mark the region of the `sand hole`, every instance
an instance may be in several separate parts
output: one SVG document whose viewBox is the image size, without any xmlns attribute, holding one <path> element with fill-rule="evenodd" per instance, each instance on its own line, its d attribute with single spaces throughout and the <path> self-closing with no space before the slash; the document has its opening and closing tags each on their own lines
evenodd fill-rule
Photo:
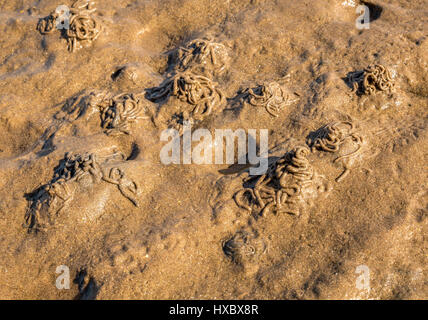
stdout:
<svg viewBox="0 0 428 320">
<path fill-rule="evenodd" d="M 380 18 L 380 17 L 382 13 L 383 9 L 381 6 L 368 2 L 362 1 L 362 4 L 365 5 L 369 8 L 370 12 L 370 22 L 372 22 Z"/>
</svg>

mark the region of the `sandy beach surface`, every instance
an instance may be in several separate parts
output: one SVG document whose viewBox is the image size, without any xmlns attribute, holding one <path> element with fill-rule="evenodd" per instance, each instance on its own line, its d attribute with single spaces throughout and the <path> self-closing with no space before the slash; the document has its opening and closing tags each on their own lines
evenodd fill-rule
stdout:
<svg viewBox="0 0 428 320">
<path fill-rule="evenodd" d="M 317 0 L 96 0 L 0 0 L 0 299 L 427 299 L 428 195 L 428 9 L 426 0 Z M 233 163 L 215 164 L 213 152 L 206 163 L 164 163 L 162 156 L 168 142 L 161 135 L 172 131 L 183 147 L 187 132 L 204 132 L 204 141 L 213 151 L 218 144 L 214 138 L 219 129 L 238 131 L 257 133 L 252 141 L 262 150 L 261 132 L 267 132 L 268 169 L 261 175 L 250 175 L 249 155 L 232 155 Z M 358 8 L 367 8 L 366 24 L 361 23 Z"/>
</svg>

